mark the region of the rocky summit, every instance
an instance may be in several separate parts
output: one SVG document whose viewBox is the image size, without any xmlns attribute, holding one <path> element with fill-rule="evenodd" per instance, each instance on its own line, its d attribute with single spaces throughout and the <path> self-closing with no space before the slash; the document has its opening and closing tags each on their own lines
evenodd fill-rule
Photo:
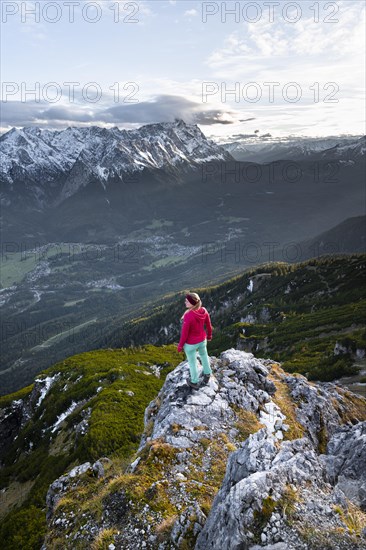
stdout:
<svg viewBox="0 0 366 550">
<path fill-rule="evenodd" d="M 187 361 L 182 362 L 168 374 L 159 393 L 145 411 L 145 430 L 133 460 L 119 469 L 107 458 L 77 466 L 50 485 L 47 498 L 48 529 L 42 550 L 57 548 L 159 549 L 234 550 L 366 549 L 366 400 L 331 383 L 311 383 L 303 376 L 286 374 L 279 364 L 267 359 L 256 359 L 253 354 L 231 348 L 210 359 L 213 374 L 208 384 L 192 390 L 187 385 L 189 370 Z"/>
</svg>

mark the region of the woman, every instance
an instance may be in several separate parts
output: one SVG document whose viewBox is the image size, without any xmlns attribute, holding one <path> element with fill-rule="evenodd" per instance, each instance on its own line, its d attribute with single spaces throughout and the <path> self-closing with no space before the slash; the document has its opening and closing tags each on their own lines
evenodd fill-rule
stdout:
<svg viewBox="0 0 366 550">
<path fill-rule="evenodd" d="M 212 340 L 212 327 L 210 317 L 208 312 L 203 306 L 198 293 L 187 293 L 185 297 L 185 305 L 187 309 L 181 318 L 183 321 L 180 340 L 177 348 L 178 352 L 184 351 L 189 362 L 190 374 L 189 386 L 196 389 L 199 388 L 199 376 L 197 366 L 197 358 L 196 351 L 199 353 L 203 368 L 203 380 L 204 384 L 208 383 L 212 372 L 207 351 L 207 340 Z M 203 326 L 206 325 L 207 331 L 207 336 Z"/>
</svg>

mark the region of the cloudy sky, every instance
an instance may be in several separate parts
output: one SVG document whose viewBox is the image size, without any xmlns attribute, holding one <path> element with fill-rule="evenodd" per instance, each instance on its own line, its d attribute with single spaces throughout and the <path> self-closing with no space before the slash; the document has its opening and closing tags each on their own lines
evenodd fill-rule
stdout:
<svg viewBox="0 0 366 550">
<path fill-rule="evenodd" d="M 365 133 L 364 89 L 365 85 L 365 4 L 362 0 L 318 1 L 223 1 L 159 0 L 133 1 L 118 0 L 78 1 L 2 1 L 1 76 L 1 133 L 15 127 L 35 125 L 51 129 L 62 129 L 71 126 L 99 125 L 107 127 L 134 128 L 146 124 L 183 118 L 187 123 L 196 123 L 208 137 L 226 140 L 235 135 L 318 136 Z"/>
</svg>

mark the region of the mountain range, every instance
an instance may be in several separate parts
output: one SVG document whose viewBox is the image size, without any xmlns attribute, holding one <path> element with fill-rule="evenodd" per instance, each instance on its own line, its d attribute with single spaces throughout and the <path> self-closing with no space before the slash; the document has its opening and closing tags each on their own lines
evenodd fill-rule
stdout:
<svg viewBox="0 0 366 550">
<path fill-rule="evenodd" d="M 109 130 L 95 126 L 88 128 L 70 127 L 62 131 L 42 130 L 36 127 L 14 128 L 0 137 L 1 157 L 0 179 L 2 186 L 1 203 L 8 205 L 19 202 L 27 208 L 32 205 L 37 208 L 45 208 L 58 205 L 84 187 L 92 180 L 98 181 L 104 190 L 108 182 L 117 179 L 123 184 L 134 181 L 134 174 L 147 170 L 162 170 L 172 177 L 181 171 L 215 160 L 223 161 L 232 159 L 231 155 L 219 146 L 205 137 L 196 125 L 189 126 L 180 120 L 175 123 L 163 123 L 146 125 L 137 130 L 121 130 L 116 127 Z M 18 187 L 26 182 L 25 188 Z M 23 192 L 17 196 L 17 189 Z"/>
<path fill-rule="evenodd" d="M 189 125 L 180 120 L 173 123 L 150 124 L 137 130 L 104 129 L 97 127 L 68 129 L 61 131 L 42 130 L 36 127 L 11 130 L 0 137 L 1 164 L 0 181 L 1 225 L 4 242 L 30 247 L 51 242 L 115 243 L 135 230 L 141 230 L 155 220 L 162 220 L 179 244 L 200 244 L 204 241 L 226 240 L 234 234 L 248 236 L 249 240 L 262 241 L 274 235 L 280 243 L 291 233 L 294 239 L 304 239 L 327 230 L 351 216 L 364 214 L 364 141 L 340 143 L 313 156 L 305 155 L 296 162 L 280 158 L 268 164 L 238 161 L 221 146 L 206 138 L 196 125 Z"/>
<path fill-rule="evenodd" d="M 286 160 L 301 161 L 305 159 L 311 159 L 316 160 L 320 158 L 335 159 L 345 156 L 351 159 L 364 156 L 366 151 L 365 136 L 338 136 L 323 138 L 285 138 L 281 140 L 276 140 L 269 137 L 259 138 L 238 136 L 238 140 L 233 140 L 229 142 L 222 142 L 221 146 L 231 154 L 236 160 L 249 162 L 266 163 L 281 160 Z"/>
<path fill-rule="evenodd" d="M 35 126 L 18 129 L 14 128 L 0 137 L 0 160 L 1 203 L 6 205 L 23 200 L 22 206 L 28 209 L 31 205 L 43 209 L 50 206 L 56 206 L 75 193 L 93 179 L 99 181 L 104 189 L 108 182 L 117 178 L 123 183 L 136 180 L 136 174 L 148 170 L 161 170 L 172 176 L 213 161 L 230 161 L 234 160 L 262 163 L 284 160 L 326 159 L 330 160 L 346 158 L 355 160 L 366 155 L 366 136 L 360 137 L 287 140 L 267 143 L 238 141 L 220 145 L 206 138 L 197 125 L 186 125 L 182 119 L 172 123 L 149 124 L 136 130 L 107 129 L 94 126 L 87 128 L 70 127 L 61 131 L 42 130 Z M 17 197 L 16 188 L 27 183 L 22 190 L 28 192 L 28 196 Z M 25 197 L 30 200 L 24 204 Z"/>
</svg>

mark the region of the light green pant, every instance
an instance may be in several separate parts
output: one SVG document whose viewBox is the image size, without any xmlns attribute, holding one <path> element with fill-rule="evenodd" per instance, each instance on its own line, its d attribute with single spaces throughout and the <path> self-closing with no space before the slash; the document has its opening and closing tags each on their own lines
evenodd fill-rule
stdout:
<svg viewBox="0 0 366 550">
<path fill-rule="evenodd" d="M 199 379 L 199 375 L 197 367 L 197 356 L 196 352 L 198 351 L 202 364 L 204 374 L 211 374 L 212 372 L 210 366 L 209 357 L 207 353 L 207 339 L 199 343 L 195 344 L 189 344 L 185 343 L 183 347 L 184 350 L 189 363 L 190 373 L 192 383 L 198 383 Z"/>
</svg>

